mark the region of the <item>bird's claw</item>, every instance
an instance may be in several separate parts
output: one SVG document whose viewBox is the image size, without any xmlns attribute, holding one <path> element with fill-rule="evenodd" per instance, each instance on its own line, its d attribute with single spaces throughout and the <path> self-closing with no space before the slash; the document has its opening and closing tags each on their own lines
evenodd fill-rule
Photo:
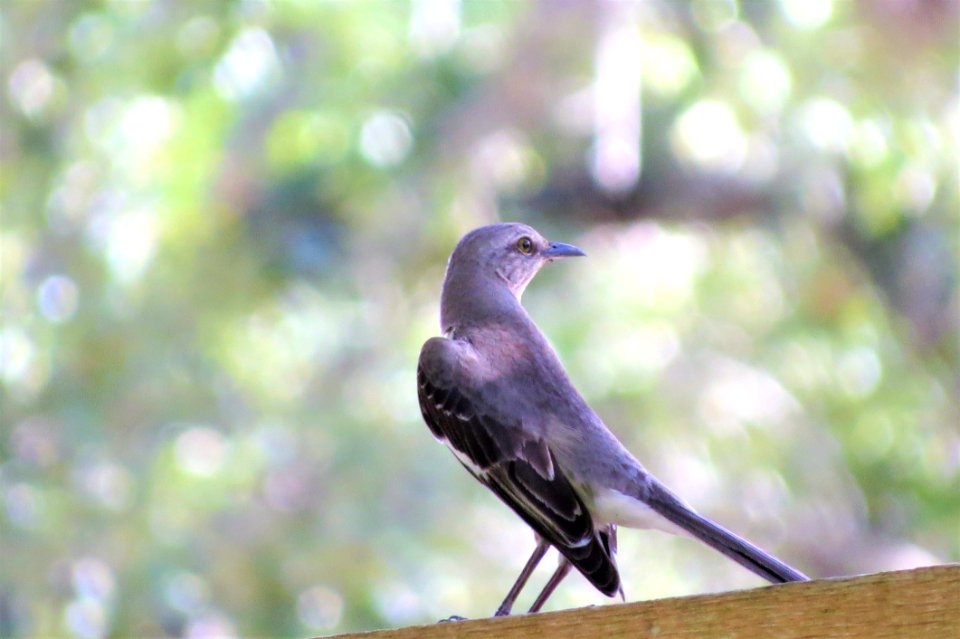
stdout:
<svg viewBox="0 0 960 639">
<path fill-rule="evenodd" d="M 468 618 L 458 615 L 451 615 L 450 617 L 440 620 L 436 623 L 446 623 L 464 621 Z"/>
</svg>

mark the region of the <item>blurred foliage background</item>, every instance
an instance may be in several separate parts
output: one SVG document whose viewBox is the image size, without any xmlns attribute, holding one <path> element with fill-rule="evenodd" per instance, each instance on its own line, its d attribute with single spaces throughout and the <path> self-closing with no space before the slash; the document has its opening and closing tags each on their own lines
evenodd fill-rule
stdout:
<svg viewBox="0 0 960 639">
<path fill-rule="evenodd" d="M 701 510 L 814 576 L 836 576 L 960 560 L 960 465 L 958 340 L 958 3 L 950 0 L 566 1 L 261 2 L 7 0 L 1 7 L 2 381 L 0 636 L 302 636 L 491 614 L 534 545 L 530 531 L 431 439 L 416 406 L 414 370 L 420 344 L 437 332 L 439 290 L 446 258 L 460 236 L 477 225 L 516 218 L 586 250 L 590 258 L 547 268 L 524 298 L 591 404 L 646 465 Z M 760 580 L 712 551 L 654 532 L 622 531 L 620 557 L 628 600 L 757 586 Z M 552 609 L 607 602 L 577 574 L 550 601 Z M 552 569 L 546 564 L 528 588 L 536 591 Z"/>
</svg>

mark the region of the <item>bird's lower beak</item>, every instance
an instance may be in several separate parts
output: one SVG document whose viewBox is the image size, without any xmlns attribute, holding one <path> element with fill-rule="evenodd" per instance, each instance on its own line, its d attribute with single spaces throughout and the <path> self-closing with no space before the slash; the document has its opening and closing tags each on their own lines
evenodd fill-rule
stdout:
<svg viewBox="0 0 960 639">
<path fill-rule="evenodd" d="M 550 244 L 549 248 L 543 251 L 542 250 L 542 255 L 548 258 L 558 258 L 580 256 L 587 256 L 580 248 L 569 244 L 555 242 Z"/>
</svg>

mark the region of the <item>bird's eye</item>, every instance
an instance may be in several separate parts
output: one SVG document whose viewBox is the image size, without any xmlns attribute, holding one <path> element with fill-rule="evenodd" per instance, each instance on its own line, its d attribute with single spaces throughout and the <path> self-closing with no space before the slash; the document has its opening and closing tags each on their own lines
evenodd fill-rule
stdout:
<svg viewBox="0 0 960 639">
<path fill-rule="evenodd" d="M 517 249 L 522 253 L 528 255 L 533 252 L 534 246 L 532 240 L 528 237 L 525 236 L 520 238 L 517 242 Z"/>
</svg>

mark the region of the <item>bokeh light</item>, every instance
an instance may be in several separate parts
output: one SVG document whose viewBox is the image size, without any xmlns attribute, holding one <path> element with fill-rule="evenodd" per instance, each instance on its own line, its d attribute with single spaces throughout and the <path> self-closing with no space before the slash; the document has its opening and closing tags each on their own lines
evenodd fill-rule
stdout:
<svg viewBox="0 0 960 639">
<path fill-rule="evenodd" d="M 76 312 L 79 302 L 79 290 L 73 280 L 68 277 L 60 275 L 54 275 L 45 279 L 37 289 L 37 304 L 42 315 L 52 323 L 62 323 L 71 319 Z"/>
<path fill-rule="evenodd" d="M 803 29 L 815 29 L 822 26 L 831 18 L 833 11 L 833 0 L 781 0 L 782 9 L 787 19 L 796 26 Z"/>
<path fill-rule="evenodd" d="M 639 180 L 641 168 L 640 143 L 640 91 L 641 73 L 637 61 L 640 56 L 640 40 L 635 19 L 629 3 L 621 3 L 622 11 L 611 15 L 597 44 L 596 61 L 596 75 L 594 83 L 594 142 L 590 167 L 592 175 L 599 186 L 607 192 L 618 193 L 631 189 Z"/>
<path fill-rule="evenodd" d="M 808 142 L 818 149 L 840 153 L 845 152 L 853 132 L 853 120 L 845 107 L 833 99 L 818 96 L 807 101 L 800 107 L 798 115 L 798 129 L 804 133 Z"/>
<path fill-rule="evenodd" d="M 297 612 L 302 623 L 312 631 L 323 631 L 336 627 L 340 620 L 344 604 L 343 599 L 336 591 L 324 586 L 313 586 L 300 594 L 297 601 Z"/>
<path fill-rule="evenodd" d="M 698 168 L 714 171 L 727 172 L 735 172 L 741 165 L 745 156 L 747 142 L 745 134 L 731 108 L 725 103 L 715 100 L 705 100 L 697 103 L 687 109 L 678 119 L 673 130 L 672 140 L 674 151 L 679 158 Z"/>
<path fill-rule="evenodd" d="M 210 477 L 218 473 L 224 466 L 229 448 L 229 444 L 223 435 L 217 430 L 203 426 L 189 426 L 176 439 L 174 447 L 176 459 L 181 469 L 190 474 L 200 477 Z"/>
<path fill-rule="evenodd" d="M 740 92 L 746 104 L 761 113 L 770 114 L 778 114 L 790 96 L 792 86 L 792 82 L 789 70 L 784 62 L 776 52 L 758 50 L 749 54 L 744 61 L 740 75 Z"/>
<path fill-rule="evenodd" d="M 53 96 L 55 88 L 55 79 L 49 68 L 43 61 L 35 59 L 27 59 L 16 66 L 11 73 L 8 80 L 8 90 L 15 105 L 28 117 L 34 117 L 39 116 L 48 104 Z"/>
<path fill-rule="evenodd" d="M 221 96 L 228 100 L 236 100 L 250 97 L 277 80 L 282 67 L 277 56 L 274 44 L 270 36 L 265 30 L 258 28 L 248 28 L 238 34 L 215 67 L 213 78 L 214 85 Z"/>
<path fill-rule="evenodd" d="M 360 143 L 361 153 L 373 165 L 383 167 L 393 166 L 403 161 L 410 151 L 413 139 L 409 126 L 403 117 L 397 113 L 385 111 L 378 111 L 370 116 L 364 123 L 361 132 Z"/>
</svg>

